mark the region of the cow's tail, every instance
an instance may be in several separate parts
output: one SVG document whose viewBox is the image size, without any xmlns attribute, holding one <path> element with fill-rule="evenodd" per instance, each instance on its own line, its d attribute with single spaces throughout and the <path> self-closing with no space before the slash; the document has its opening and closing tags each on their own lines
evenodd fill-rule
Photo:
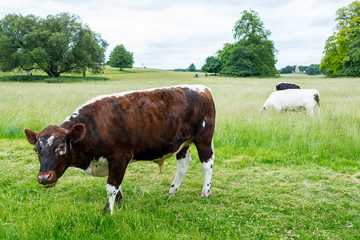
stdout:
<svg viewBox="0 0 360 240">
<path fill-rule="evenodd" d="M 314 95 L 314 99 L 318 108 L 318 114 L 320 114 L 320 97 L 318 93 L 315 93 Z"/>
</svg>

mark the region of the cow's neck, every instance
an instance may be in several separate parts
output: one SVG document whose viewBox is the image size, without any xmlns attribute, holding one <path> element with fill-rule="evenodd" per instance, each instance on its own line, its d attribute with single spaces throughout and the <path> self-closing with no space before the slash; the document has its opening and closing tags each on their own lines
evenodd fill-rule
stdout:
<svg viewBox="0 0 360 240">
<path fill-rule="evenodd" d="M 92 141 L 88 141 L 86 135 L 83 139 L 78 142 L 70 141 L 70 146 L 72 153 L 72 161 L 71 166 L 74 167 L 80 168 L 84 170 L 88 167 L 92 159 L 96 158 L 94 150 L 95 149 L 94 144 L 96 144 Z M 69 130 L 70 130 L 74 124 L 79 123 L 79 121 L 65 121 L 59 126 Z M 91 131 L 91 128 L 88 127 L 86 131 Z"/>
</svg>

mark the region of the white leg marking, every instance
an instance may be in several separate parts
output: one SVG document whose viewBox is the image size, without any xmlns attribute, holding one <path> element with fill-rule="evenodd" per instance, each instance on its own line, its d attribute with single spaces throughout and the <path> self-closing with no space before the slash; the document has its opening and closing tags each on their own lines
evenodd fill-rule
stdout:
<svg viewBox="0 0 360 240">
<path fill-rule="evenodd" d="M 106 189 L 108 198 L 110 213 L 111 211 L 111 216 L 113 213 L 114 205 L 118 191 L 119 193 L 119 190 L 122 195 L 121 184 L 118 189 L 114 188 L 116 187 L 109 184 L 107 184 Z"/>
<path fill-rule="evenodd" d="M 185 157 L 182 159 L 177 160 L 177 172 L 174 180 L 172 184 L 168 193 L 168 195 L 173 196 L 176 194 L 185 175 L 192 160 L 191 157 L 190 152 L 190 148 L 189 148 L 186 153 Z"/>
<path fill-rule="evenodd" d="M 315 107 L 316 107 L 316 103 L 314 104 L 309 104 L 305 105 L 305 108 L 310 116 L 313 116 Z"/>
<path fill-rule="evenodd" d="M 211 190 L 212 174 L 214 165 L 214 161 L 215 157 L 214 152 L 213 141 L 212 144 L 212 149 L 213 153 L 211 157 L 207 162 L 203 162 L 202 165 L 202 166 L 204 173 L 204 185 L 203 185 L 201 197 L 203 198 L 208 197 L 211 195 Z"/>
<path fill-rule="evenodd" d="M 209 162 L 204 162 L 203 161 L 202 166 L 204 173 L 204 185 L 203 185 L 201 197 L 209 197 L 211 194 L 211 188 L 212 174 L 214 163 L 214 157 L 215 159 L 214 153 L 209 160 L 207 161 Z"/>
</svg>

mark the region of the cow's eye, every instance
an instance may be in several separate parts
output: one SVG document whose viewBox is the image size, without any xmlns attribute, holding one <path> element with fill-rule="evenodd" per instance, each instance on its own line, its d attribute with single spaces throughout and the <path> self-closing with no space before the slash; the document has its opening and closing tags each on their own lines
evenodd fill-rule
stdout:
<svg viewBox="0 0 360 240">
<path fill-rule="evenodd" d="M 60 144 L 57 149 L 60 153 L 61 152 L 65 150 L 65 148 L 64 144 Z"/>
<path fill-rule="evenodd" d="M 40 155 L 40 153 L 39 149 L 35 148 L 33 149 L 39 158 Z"/>
</svg>

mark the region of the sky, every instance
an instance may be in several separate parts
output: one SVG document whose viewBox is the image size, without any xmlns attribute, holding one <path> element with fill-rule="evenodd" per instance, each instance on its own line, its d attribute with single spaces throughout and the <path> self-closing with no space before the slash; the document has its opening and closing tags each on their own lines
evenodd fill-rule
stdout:
<svg viewBox="0 0 360 240">
<path fill-rule="evenodd" d="M 266 29 L 272 31 L 269 39 L 273 41 L 277 52 L 277 69 L 290 65 L 301 65 L 320 64 L 326 40 L 332 35 L 336 24 L 335 17 L 338 9 L 349 5 L 353 1 L 347 0 L 255 0 L 248 1 L 234 0 L 184 0 L 180 1 L 168 0 L 67 0 L 13 0 L 0 2 L 0 19 L 9 14 L 35 15 L 44 18 L 48 15 L 54 15 L 64 11 L 79 16 L 83 24 L 89 25 L 90 29 L 98 34 L 109 43 L 106 53 L 107 59 L 115 46 L 123 44 L 128 51 L 133 52 L 135 62 L 133 66 L 162 69 L 188 68 L 193 62 L 198 70 L 203 66 L 207 57 L 215 55 L 217 51 L 222 49 L 225 43 L 234 43 L 233 30 L 236 22 L 241 18 L 241 11 L 252 9 L 257 12 Z"/>
</svg>

